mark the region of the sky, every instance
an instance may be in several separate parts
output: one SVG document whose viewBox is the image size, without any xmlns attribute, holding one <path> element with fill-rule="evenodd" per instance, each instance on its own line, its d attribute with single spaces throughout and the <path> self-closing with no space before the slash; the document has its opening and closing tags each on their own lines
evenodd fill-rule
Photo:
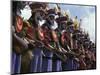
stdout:
<svg viewBox="0 0 100 75">
<path fill-rule="evenodd" d="M 85 33 L 89 33 L 89 34 L 91 41 L 95 42 L 95 23 L 96 25 L 95 20 L 95 13 L 96 15 L 95 8 L 96 10 L 95 6 L 91 6 L 81 5 L 77 5 L 63 4 L 59 4 L 59 6 L 60 6 L 62 11 L 67 11 L 72 19 L 76 16 L 78 17 L 78 20 L 82 19 L 81 27 L 83 31 L 87 32 Z M 52 8 L 56 6 L 55 4 L 50 4 L 48 5 Z"/>
<path fill-rule="evenodd" d="M 95 13 L 96 15 L 95 10 L 95 6 L 91 6 L 81 5 L 77 5 L 63 4 L 59 4 L 59 6 L 61 7 L 62 13 L 63 11 L 67 11 L 67 12 L 70 16 L 72 19 L 76 16 L 78 17 L 78 20 L 82 19 L 81 27 L 83 31 L 85 31 L 86 33 L 90 33 L 89 34 L 91 41 L 95 42 L 95 23 L 96 25 L 95 20 Z M 31 10 L 29 6 L 24 6 L 26 7 L 22 10 L 21 11 L 22 14 L 20 15 L 22 16 L 24 20 L 28 20 L 30 18 L 31 14 Z M 52 5 L 50 2 L 49 7 L 51 8 L 53 8 L 57 5 L 53 3 Z"/>
</svg>

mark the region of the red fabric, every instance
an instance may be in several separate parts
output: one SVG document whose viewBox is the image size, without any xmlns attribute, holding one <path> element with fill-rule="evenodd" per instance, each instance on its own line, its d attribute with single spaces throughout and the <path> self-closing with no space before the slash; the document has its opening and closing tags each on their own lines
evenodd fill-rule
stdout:
<svg viewBox="0 0 100 75">
<path fill-rule="evenodd" d="M 34 29 L 30 27 L 29 26 L 27 32 L 27 36 L 29 39 L 33 39 L 34 37 L 34 30 L 33 32 Z"/>
<path fill-rule="evenodd" d="M 42 28 L 40 28 L 39 30 L 38 28 L 38 32 L 39 38 L 40 40 L 44 40 L 44 33 Z"/>
<path fill-rule="evenodd" d="M 62 44 L 63 44 L 65 40 L 70 47 L 70 38 L 68 33 L 66 32 L 67 33 L 63 33 L 61 37 L 61 40 Z"/>
<path fill-rule="evenodd" d="M 21 17 L 19 16 L 17 16 L 16 19 L 16 30 L 18 33 L 21 32 L 23 25 L 23 21 Z"/>
</svg>

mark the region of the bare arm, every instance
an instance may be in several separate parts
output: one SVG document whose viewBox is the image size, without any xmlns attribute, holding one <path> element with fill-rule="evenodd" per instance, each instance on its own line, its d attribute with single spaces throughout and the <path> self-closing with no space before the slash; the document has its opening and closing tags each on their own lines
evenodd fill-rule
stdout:
<svg viewBox="0 0 100 75">
<path fill-rule="evenodd" d="M 14 32 L 14 39 L 15 37 L 17 41 L 26 49 L 28 48 L 28 46 L 27 42 L 25 42 L 22 38 L 18 37 Z"/>
</svg>

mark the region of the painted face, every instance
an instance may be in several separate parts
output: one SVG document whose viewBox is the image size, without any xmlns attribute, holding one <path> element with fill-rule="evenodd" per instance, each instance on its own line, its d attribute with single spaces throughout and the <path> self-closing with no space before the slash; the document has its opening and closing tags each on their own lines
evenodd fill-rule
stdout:
<svg viewBox="0 0 100 75">
<path fill-rule="evenodd" d="M 36 12 L 35 16 L 35 20 L 38 25 L 41 26 L 45 23 L 45 19 L 44 18 L 45 14 L 42 12 Z"/>
<path fill-rule="evenodd" d="M 54 16 L 49 16 L 50 20 L 54 20 Z"/>
<path fill-rule="evenodd" d="M 31 17 L 32 13 L 31 15 L 31 10 L 29 6 L 27 4 L 24 9 L 21 10 L 21 17 L 25 20 L 27 20 Z"/>
<path fill-rule="evenodd" d="M 40 15 L 43 19 L 45 17 L 45 13 L 44 12 L 40 12 Z"/>
</svg>

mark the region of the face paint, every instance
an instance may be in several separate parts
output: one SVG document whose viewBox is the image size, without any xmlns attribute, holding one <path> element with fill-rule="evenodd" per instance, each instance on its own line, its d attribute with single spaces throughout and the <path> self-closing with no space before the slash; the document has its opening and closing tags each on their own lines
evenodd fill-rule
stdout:
<svg viewBox="0 0 100 75">
<path fill-rule="evenodd" d="M 39 19 L 39 25 L 42 26 L 45 22 L 45 20 L 41 20 L 41 22 Z"/>
<path fill-rule="evenodd" d="M 29 6 L 27 4 L 23 10 L 21 10 L 21 18 L 22 16 L 24 20 L 27 20 L 31 17 L 32 13 L 31 15 L 31 10 Z"/>
<path fill-rule="evenodd" d="M 55 20 L 53 25 L 51 25 L 51 29 L 55 30 L 56 29 L 58 28 L 58 24 L 56 22 Z"/>
</svg>

